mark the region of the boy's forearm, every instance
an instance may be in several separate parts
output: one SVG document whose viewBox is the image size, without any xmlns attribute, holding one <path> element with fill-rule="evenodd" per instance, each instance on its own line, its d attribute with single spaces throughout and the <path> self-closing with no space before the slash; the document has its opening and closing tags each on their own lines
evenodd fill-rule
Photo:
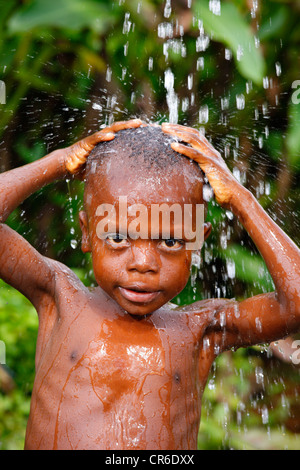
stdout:
<svg viewBox="0 0 300 470">
<path fill-rule="evenodd" d="M 63 178 L 68 175 L 65 165 L 64 150 L 57 150 L 37 161 L 19 168 L 0 174 L 0 222 L 4 222 L 13 210 L 19 206 L 26 198 L 46 185 Z"/>
<path fill-rule="evenodd" d="M 231 201 L 231 210 L 238 218 L 253 240 L 265 261 L 274 282 L 278 296 L 278 300 L 285 302 L 293 302 L 298 312 L 300 308 L 300 294 L 299 290 L 300 282 L 300 250 L 284 232 L 267 214 L 252 194 L 248 190 L 241 186 Z"/>
<path fill-rule="evenodd" d="M 54 151 L 47 156 L 31 164 L 0 174 L 0 223 L 5 222 L 10 213 L 29 196 L 46 185 L 69 175 L 74 175 L 81 171 L 90 153 L 98 143 L 114 140 L 115 132 L 126 129 L 133 128 L 137 128 L 143 125 L 142 121 L 136 119 L 125 122 L 117 122 L 108 127 L 85 138 L 67 148 Z"/>
</svg>

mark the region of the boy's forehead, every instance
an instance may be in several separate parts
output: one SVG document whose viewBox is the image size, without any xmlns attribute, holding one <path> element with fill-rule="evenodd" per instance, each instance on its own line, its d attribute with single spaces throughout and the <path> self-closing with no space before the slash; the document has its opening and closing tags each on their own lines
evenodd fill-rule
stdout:
<svg viewBox="0 0 300 470">
<path fill-rule="evenodd" d="M 118 168 L 111 172 L 111 171 L 100 173 L 93 178 L 88 191 L 88 203 L 97 204 L 108 203 L 113 204 L 117 204 L 120 197 L 126 196 L 129 204 L 134 204 L 138 203 L 149 204 L 161 203 L 165 202 L 172 203 L 198 203 L 203 202 L 202 196 L 203 180 L 200 173 L 195 171 L 182 171 L 182 169 L 174 169 L 167 171 L 157 171 L 152 168 L 147 171 L 142 168 L 136 168 L 134 172 L 128 168 Z"/>
</svg>

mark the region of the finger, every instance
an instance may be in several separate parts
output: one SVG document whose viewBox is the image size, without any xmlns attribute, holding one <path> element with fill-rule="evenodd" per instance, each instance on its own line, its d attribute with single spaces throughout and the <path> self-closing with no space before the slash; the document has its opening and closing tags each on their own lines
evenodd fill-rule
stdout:
<svg viewBox="0 0 300 470">
<path fill-rule="evenodd" d="M 176 137 L 182 141 L 190 145 L 200 151 L 206 154 L 213 155 L 215 154 L 210 145 L 207 144 L 207 142 L 199 140 L 198 136 L 196 136 L 189 132 L 181 131 L 177 131 L 176 133 L 172 133 L 172 135 Z"/>
<path fill-rule="evenodd" d="M 98 131 L 92 135 L 87 137 L 80 142 L 85 146 L 87 145 L 92 148 L 99 143 L 106 141 L 110 141 L 114 139 L 116 135 L 112 132 L 103 133 L 102 131 Z"/>
<path fill-rule="evenodd" d="M 215 152 L 215 150 L 211 143 L 206 139 L 204 135 L 197 130 L 193 128 L 174 124 L 164 123 L 162 127 L 163 132 L 178 137 L 180 134 L 182 140 L 192 144 L 191 140 L 185 140 L 184 136 L 189 139 L 194 139 L 194 145 L 199 145 L 202 151 L 204 145 L 207 147 L 213 152 Z"/>
<path fill-rule="evenodd" d="M 164 132 L 174 136 L 176 136 L 180 134 L 192 137 L 198 142 L 199 141 L 205 144 L 211 148 L 213 148 L 209 141 L 197 130 L 193 128 L 188 127 L 179 125 L 165 124 L 163 124 L 162 128 Z"/>
<path fill-rule="evenodd" d="M 178 124 L 164 123 L 162 125 L 162 130 L 166 133 L 172 134 L 180 132 L 188 132 L 196 136 L 197 135 L 199 134 L 201 137 L 201 134 L 196 129 Z"/>
<path fill-rule="evenodd" d="M 112 125 L 100 132 L 108 131 L 119 132 L 117 131 L 133 128 L 137 128 L 142 126 L 145 125 L 140 119 L 132 119 L 134 120 L 125 121 L 121 121 L 113 123 Z"/>
<path fill-rule="evenodd" d="M 199 151 L 199 150 L 188 147 L 185 145 L 174 142 L 174 143 L 171 144 L 171 148 L 175 151 L 186 156 L 187 157 L 195 161 L 199 164 L 203 170 L 202 165 L 209 164 L 210 166 L 211 162 L 211 159 L 204 154 L 200 152 Z"/>
</svg>

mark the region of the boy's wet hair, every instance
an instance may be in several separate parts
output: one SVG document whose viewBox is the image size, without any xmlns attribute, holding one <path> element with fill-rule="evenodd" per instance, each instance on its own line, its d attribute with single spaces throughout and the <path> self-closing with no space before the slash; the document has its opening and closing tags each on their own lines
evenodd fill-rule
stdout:
<svg viewBox="0 0 300 470">
<path fill-rule="evenodd" d="M 84 199 L 84 206 L 89 207 L 90 194 L 99 183 L 109 174 L 110 179 L 114 177 L 113 172 L 113 168 L 125 166 L 126 170 L 130 169 L 134 178 L 139 178 L 142 174 L 151 181 L 157 178 L 163 185 L 166 180 L 164 176 L 172 177 L 173 172 L 182 176 L 183 183 L 186 187 L 190 185 L 199 184 L 203 185 L 205 181 L 204 174 L 197 163 L 175 151 L 171 147 L 171 143 L 177 140 L 173 137 L 163 132 L 160 126 L 149 126 L 151 125 L 134 129 L 128 129 L 117 132 L 114 139 L 110 141 L 101 143 L 96 146 L 90 154 L 86 165 Z M 205 208 L 205 215 L 207 212 L 207 202 L 203 201 Z M 200 199 L 203 196 L 199 194 Z"/>
<path fill-rule="evenodd" d="M 134 129 L 128 129 L 117 132 L 113 140 L 108 142 L 104 142 L 96 146 L 88 158 L 86 170 L 87 179 L 90 173 L 95 174 L 98 166 L 107 158 L 114 158 L 114 154 L 119 154 L 126 155 L 127 160 L 133 167 L 138 164 L 143 166 L 146 170 L 153 167 L 163 171 L 175 166 L 183 166 L 183 159 L 188 160 L 186 157 L 174 151 L 171 147 L 171 143 L 177 141 L 173 137 L 164 133 L 160 126 L 149 126 L 151 125 Z M 197 168 L 200 176 L 202 172 L 200 168 L 196 163 L 191 161 L 191 164 Z"/>
</svg>

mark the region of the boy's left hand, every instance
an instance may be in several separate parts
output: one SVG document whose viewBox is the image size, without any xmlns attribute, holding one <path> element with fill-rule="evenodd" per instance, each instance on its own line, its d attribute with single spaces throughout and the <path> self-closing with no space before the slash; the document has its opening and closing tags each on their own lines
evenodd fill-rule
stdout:
<svg viewBox="0 0 300 470">
<path fill-rule="evenodd" d="M 133 120 L 116 122 L 110 126 L 85 138 L 65 149 L 65 165 L 66 169 L 69 174 L 79 176 L 90 153 L 96 145 L 102 142 L 114 140 L 115 132 L 126 129 L 139 127 L 144 124 L 140 119 L 134 119 Z"/>
<path fill-rule="evenodd" d="M 195 129 L 175 124 L 163 123 L 162 128 L 163 132 L 178 138 L 179 140 L 191 145 L 191 147 L 175 142 L 171 144 L 172 149 L 180 153 L 197 162 L 202 170 L 205 174 L 214 192 L 216 200 L 222 207 L 229 208 L 233 196 L 237 194 L 240 184 L 235 178 L 228 168 L 220 154 L 208 141 L 200 132 Z"/>
</svg>

